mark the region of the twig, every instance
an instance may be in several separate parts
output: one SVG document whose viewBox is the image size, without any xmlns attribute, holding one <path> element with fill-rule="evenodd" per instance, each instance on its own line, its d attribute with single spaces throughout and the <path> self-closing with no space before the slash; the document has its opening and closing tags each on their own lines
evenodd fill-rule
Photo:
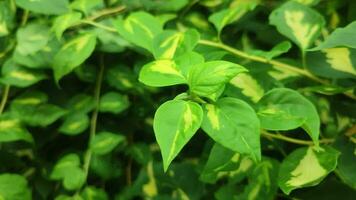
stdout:
<svg viewBox="0 0 356 200">
<path fill-rule="evenodd" d="M 327 81 L 315 76 L 306 70 L 301 68 L 278 61 L 274 60 L 270 60 L 266 58 L 246 53 L 242 51 L 221 43 L 205 40 L 199 40 L 199 44 L 218 48 L 225 50 L 235 55 L 254 61 L 263 63 L 270 64 L 275 67 L 281 69 L 296 73 L 304 76 L 308 78 L 324 85 L 329 85 L 331 84 Z M 345 95 L 353 99 L 356 99 L 356 96 L 349 92 L 344 92 Z"/>
<path fill-rule="evenodd" d="M 102 54 L 100 57 L 100 67 L 99 72 L 96 83 L 94 94 L 95 107 L 91 117 L 90 131 L 89 140 L 89 144 L 95 136 L 96 132 L 98 114 L 99 110 L 100 97 L 102 81 L 103 80 L 104 68 L 104 59 Z M 85 179 L 87 179 L 92 155 L 92 150 L 91 152 L 90 148 L 88 144 L 88 148 L 85 154 L 84 161 L 83 169 L 85 174 Z"/>
<path fill-rule="evenodd" d="M 289 137 L 279 134 L 272 134 L 264 130 L 262 130 L 261 133 L 261 135 L 268 138 L 272 138 L 281 140 L 292 143 L 296 144 L 305 145 L 313 145 L 314 143 L 312 141 L 304 140 L 297 139 Z M 318 141 L 321 144 L 325 144 L 334 142 L 334 139 L 322 139 Z"/>
<path fill-rule="evenodd" d="M 10 89 L 10 85 L 5 85 L 3 91 L 3 93 L 0 105 L 0 115 L 2 114 L 5 108 L 8 98 Z"/>
</svg>

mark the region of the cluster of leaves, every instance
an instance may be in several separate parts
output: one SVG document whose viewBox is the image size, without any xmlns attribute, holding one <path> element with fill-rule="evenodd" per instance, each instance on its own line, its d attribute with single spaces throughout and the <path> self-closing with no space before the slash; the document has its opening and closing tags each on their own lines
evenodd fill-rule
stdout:
<svg viewBox="0 0 356 200">
<path fill-rule="evenodd" d="M 353 199 L 356 195 L 356 94 L 356 2 L 343 0 L 89 0 L 0 0 L 0 56 L 2 96 L 0 107 L 0 200 L 52 199 L 64 200 L 185 199 L 216 199 L 221 200 L 244 199 L 313 199 L 326 197 L 330 199 Z"/>
</svg>

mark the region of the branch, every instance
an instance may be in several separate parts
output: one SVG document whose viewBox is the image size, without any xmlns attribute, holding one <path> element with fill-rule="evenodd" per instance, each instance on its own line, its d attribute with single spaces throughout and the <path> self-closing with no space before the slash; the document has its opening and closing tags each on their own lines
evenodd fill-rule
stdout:
<svg viewBox="0 0 356 200">
<path fill-rule="evenodd" d="M 312 145 L 315 144 L 311 141 L 307 140 L 302 140 L 289 137 L 279 134 L 272 134 L 264 130 L 262 130 L 261 133 L 261 135 L 267 138 L 272 138 L 281 140 L 292 143 L 296 144 L 305 145 Z M 318 141 L 320 142 L 318 143 L 322 144 L 326 144 L 334 142 L 334 139 L 322 139 Z"/>
<path fill-rule="evenodd" d="M 266 58 L 246 53 L 242 51 L 229 46 L 221 43 L 209 41 L 207 40 L 201 40 L 200 39 L 199 44 L 218 48 L 225 50 L 237 56 L 258 62 L 263 63 L 269 64 L 277 68 L 285 70 L 299 74 L 317 82 L 328 86 L 331 84 L 327 81 L 315 76 L 306 70 L 301 68 L 278 61 L 274 60 L 270 60 Z M 345 92 L 344 94 L 349 97 L 356 100 L 356 96 L 349 92 Z"/>
<path fill-rule="evenodd" d="M 95 137 L 97 124 L 97 120 L 98 116 L 100 99 L 101 87 L 103 78 L 104 70 L 104 59 L 102 54 L 100 57 L 100 63 L 99 67 L 100 67 L 94 92 L 94 96 L 95 106 L 91 119 L 89 141 L 88 143 Z M 85 175 L 85 179 L 87 179 L 92 155 L 92 151 L 90 149 L 89 144 L 88 148 L 85 154 L 83 168 Z"/>
</svg>

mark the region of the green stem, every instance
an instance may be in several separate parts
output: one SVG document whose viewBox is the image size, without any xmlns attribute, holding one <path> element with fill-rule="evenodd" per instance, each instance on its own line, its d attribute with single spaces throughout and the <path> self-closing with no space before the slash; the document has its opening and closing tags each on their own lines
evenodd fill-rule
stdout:
<svg viewBox="0 0 356 200">
<path fill-rule="evenodd" d="M 95 136 L 96 132 L 97 122 L 99 110 L 100 97 L 102 81 L 103 80 L 104 68 L 104 58 L 102 54 L 100 57 L 100 63 L 99 68 L 100 66 L 99 72 L 96 83 L 94 94 L 95 107 L 91 117 L 89 141 L 89 144 Z M 88 144 L 88 148 L 85 154 L 84 161 L 83 169 L 85 174 L 85 179 L 87 179 L 91 160 L 92 154 L 92 150 L 91 152 L 90 148 Z"/>
<path fill-rule="evenodd" d="M 261 135 L 267 138 L 271 138 L 285 141 L 291 143 L 303 145 L 314 145 L 314 143 L 312 141 L 304 140 L 297 139 L 289 137 L 279 134 L 272 134 L 264 130 L 262 130 Z M 323 144 L 330 143 L 334 142 L 334 139 L 322 139 L 318 141 L 320 142 L 318 143 Z"/>
<path fill-rule="evenodd" d="M 29 11 L 28 10 L 24 10 L 24 13 L 23 13 L 21 21 L 20 26 L 24 26 L 27 22 L 29 15 Z"/>
<path fill-rule="evenodd" d="M 273 65 L 274 67 L 292 72 L 305 76 L 317 82 L 324 84 L 328 84 L 328 82 L 317 77 L 307 71 L 292 65 L 291 65 L 281 62 L 274 60 L 270 60 L 266 58 L 250 54 L 244 52 L 224 44 L 216 42 L 214 42 L 206 40 L 200 40 L 199 43 L 203 45 L 210 46 L 218 48 L 223 49 L 235 55 L 251 60 L 258 62 L 269 64 Z"/>
<path fill-rule="evenodd" d="M 250 60 L 263 63 L 269 64 L 276 68 L 288 71 L 293 72 L 306 77 L 317 82 L 327 86 L 331 84 L 327 81 L 315 76 L 306 70 L 301 68 L 278 61 L 254 55 L 249 54 L 242 51 L 221 43 L 205 40 L 199 40 L 199 44 L 218 48 L 225 50 L 237 56 Z M 344 92 L 345 95 L 353 99 L 356 99 L 356 96 L 351 92 Z"/>
<path fill-rule="evenodd" d="M 0 115 L 2 114 L 5 108 L 8 98 L 10 90 L 10 85 L 5 85 L 3 91 L 3 93 L 0 105 Z"/>
<path fill-rule="evenodd" d="M 106 16 L 119 13 L 126 9 L 126 7 L 121 5 L 122 6 L 119 6 L 111 8 L 107 8 L 100 11 L 99 11 L 93 15 L 87 18 L 87 20 L 95 20 L 104 16 Z"/>
</svg>

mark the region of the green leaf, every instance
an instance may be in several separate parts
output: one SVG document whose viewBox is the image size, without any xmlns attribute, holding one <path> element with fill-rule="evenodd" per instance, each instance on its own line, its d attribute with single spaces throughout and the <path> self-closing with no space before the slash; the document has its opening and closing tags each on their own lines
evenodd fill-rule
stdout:
<svg viewBox="0 0 356 200">
<path fill-rule="evenodd" d="M 32 12 L 44 14 L 49 15 L 56 15 L 65 13 L 69 11 L 69 5 L 68 0 L 55 0 L 57 1 L 49 0 L 16 0 L 16 5 L 26 10 L 28 10 Z"/>
<path fill-rule="evenodd" d="M 225 84 L 238 74 L 242 72 L 248 71 L 243 67 L 237 64 L 225 61 L 211 61 L 207 62 L 193 66 L 188 75 L 188 83 L 190 91 L 200 96 L 206 97 L 210 97 L 215 93 L 220 91 L 224 88 Z"/>
<path fill-rule="evenodd" d="M 67 116 L 66 117 L 63 123 L 59 128 L 59 131 L 67 135 L 77 135 L 83 132 L 88 128 L 89 124 L 89 118 L 86 114 L 80 113 L 74 113 Z"/>
<path fill-rule="evenodd" d="M 15 22 L 14 24 L 15 14 L 15 10 L 13 6 L 11 1 L 1 1 L 0 4 L 0 37 L 6 36 L 10 34 L 10 31 L 14 28 Z"/>
<path fill-rule="evenodd" d="M 328 78 L 339 79 L 344 78 L 356 78 L 356 49 L 352 49 L 341 47 L 335 48 L 330 48 L 319 51 L 312 52 L 308 52 L 307 57 L 307 67 L 309 71 L 316 75 Z"/>
<path fill-rule="evenodd" d="M 248 104 L 241 100 L 229 97 L 219 99 L 215 104 L 206 104 L 204 107 L 204 118 L 202 124 L 202 129 L 215 141 L 225 147 L 239 153 L 249 155 L 254 161 L 258 161 L 261 159 L 260 136 L 260 123 L 255 112 Z"/>
<path fill-rule="evenodd" d="M 145 12 L 139 11 L 141 12 L 136 12 L 132 13 L 124 20 L 119 18 L 114 21 L 114 24 L 120 35 L 125 39 L 130 42 L 151 52 L 153 47 L 153 38 L 157 35 L 162 32 L 162 25 L 159 20 L 150 14 Z"/>
<path fill-rule="evenodd" d="M 86 114 L 91 111 L 95 108 L 95 102 L 93 97 L 86 94 L 80 93 L 71 98 L 68 102 L 66 108 L 72 113 L 77 113 Z"/>
<path fill-rule="evenodd" d="M 25 177 L 22 176 L 17 174 L 11 174 L 7 173 L 5 174 L 0 174 L 0 199 L 3 200 L 31 200 L 32 198 L 31 191 L 29 188 L 28 183 Z"/>
<path fill-rule="evenodd" d="M 188 77 L 189 71 L 196 65 L 204 63 L 204 57 L 198 53 L 191 51 L 192 52 L 187 52 L 175 58 L 174 60 L 177 66 L 179 66 L 179 68 L 184 77 Z"/>
<path fill-rule="evenodd" d="M 260 85 L 256 79 L 247 73 L 242 73 L 230 80 L 230 84 L 235 87 L 241 89 L 242 94 L 250 98 L 255 103 L 259 101 L 264 94 L 264 90 L 262 86 Z"/>
<path fill-rule="evenodd" d="M 320 121 L 318 113 L 314 105 L 306 98 L 296 91 L 290 89 L 284 88 L 277 88 L 271 90 L 266 93 L 258 103 L 258 116 L 261 121 L 261 127 L 268 130 L 290 130 L 294 129 L 298 127 L 302 127 L 309 135 L 312 139 L 315 145 L 319 146 Z"/>
<path fill-rule="evenodd" d="M 75 190 L 81 188 L 81 187 L 85 182 L 85 173 L 82 168 L 77 167 L 75 168 L 68 168 L 66 172 L 66 174 L 63 180 L 63 186 L 68 190 Z"/>
<path fill-rule="evenodd" d="M 116 114 L 117 114 L 127 109 L 130 105 L 130 103 L 128 97 L 119 93 L 115 92 L 109 92 L 105 94 L 100 98 L 99 111 L 102 112 L 110 112 Z"/>
<path fill-rule="evenodd" d="M 109 199 L 108 196 L 104 190 L 100 188 L 97 188 L 92 186 L 88 186 L 86 187 L 85 187 L 81 194 L 84 200 L 107 200 Z"/>
<path fill-rule="evenodd" d="M 186 83 L 186 79 L 179 68 L 173 60 L 157 60 L 144 65 L 142 68 L 139 75 L 139 81 L 149 86 L 157 87 L 168 86 Z"/>
<path fill-rule="evenodd" d="M 196 30 L 190 29 L 183 33 L 182 32 L 178 32 L 171 30 L 166 30 L 154 37 L 153 42 L 153 47 L 152 52 L 155 58 L 158 59 L 171 59 L 175 57 L 184 53 L 192 51 L 198 42 L 199 38 L 199 34 Z"/>
<path fill-rule="evenodd" d="M 125 137 L 121 135 L 116 134 L 109 132 L 99 132 L 90 142 L 90 148 L 92 152 L 99 155 L 103 155 L 108 153 L 112 151 L 117 145 L 125 141 Z"/>
<path fill-rule="evenodd" d="M 335 148 L 341 153 L 338 160 L 337 169 L 337 174 L 341 179 L 342 181 L 354 189 L 356 189 L 356 170 L 355 172 L 356 166 L 356 156 L 355 151 L 356 147 L 355 143 L 352 143 L 350 139 L 343 137 L 338 138 L 335 143 Z"/>
<path fill-rule="evenodd" d="M 209 21 L 213 23 L 219 34 L 220 36 L 220 33 L 225 26 L 234 22 L 238 20 L 247 13 L 247 12 L 252 10 L 259 4 L 260 0 L 235 0 L 229 7 L 229 8 L 216 12 L 209 16 Z"/>
<path fill-rule="evenodd" d="M 26 55 L 21 54 L 19 51 L 14 51 L 13 58 L 14 61 L 19 64 L 29 68 L 39 69 L 46 68 L 51 68 L 54 57 L 57 53 L 61 46 L 60 42 L 55 39 L 51 38 L 53 39 L 49 40 L 47 44 L 39 50 L 33 53 Z"/>
<path fill-rule="evenodd" d="M 80 166 L 80 160 L 79 155 L 71 153 L 73 154 L 68 154 L 64 156 L 59 160 L 57 162 L 53 168 L 53 169 L 50 175 L 50 178 L 54 180 L 58 180 L 62 179 L 66 176 L 66 172 L 71 168 L 75 168 Z"/>
<path fill-rule="evenodd" d="M 95 10 L 102 9 L 105 7 L 103 0 L 89 0 L 91 1 L 85 0 L 73 0 L 70 6 L 73 10 L 78 10 L 84 13 L 86 14 L 84 15 L 88 15 L 95 11 Z"/>
<path fill-rule="evenodd" d="M 317 185 L 319 183 L 331 172 L 336 168 L 337 162 L 338 157 L 340 153 L 332 148 L 325 145 L 322 150 L 318 151 L 315 150 L 311 147 L 305 147 L 299 148 L 294 151 L 285 158 L 282 163 L 280 169 L 278 179 L 278 184 L 281 189 L 285 194 L 289 194 L 293 190 L 299 188 Z"/>
<path fill-rule="evenodd" d="M 0 116 L 0 144 L 3 142 L 24 141 L 32 143 L 33 141 L 32 135 L 22 126 L 20 120 L 9 113 L 5 113 Z"/>
<path fill-rule="evenodd" d="M 25 123 L 31 126 L 39 126 L 43 127 L 47 126 L 51 124 L 61 117 L 66 114 L 66 111 L 60 107 L 50 104 L 46 104 L 48 98 L 46 94 L 39 92 L 35 91 L 33 92 L 29 92 L 22 95 L 14 100 L 11 104 L 11 111 L 13 115 Z"/>
<path fill-rule="evenodd" d="M 49 40 L 49 27 L 43 24 L 37 23 L 32 23 L 18 29 L 16 36 L 17 40 L 17 45 L 15 51 L 23 55 L 27 55 L 32 54 L 40 50 L 45 47 Z"/>
<path fill-rule="evenodd" d="M 292 46 L 290 42 L 289 41 L 285 41 L 283 42 L 282 42 L 273 47 L 270 51 L 257 50 L 253 50 L 249 51 L 251 53 L 257 56 L 263 57 L 268 59 L 269 60 L 270 60 L 275 57 L 279 56 L 284 53 L 288 52 L 289 50 Z"/>
<path fill-rule="evenodd" d="M 80 166 L 80 159 L 78 155 L 76 154 L 68 154 L 64 156 L 55 164 L 55 165 L 50 175 L 50 178 L 54 180 L 63 180 L 63 186 L 68 190 L 73 190 L 78 189 L 84 184 L 85 180 L 85 174 L 83 170 Z"/>
<path fill-rule="evenodd" d="M 230 150 L 230 149 L 224 147 L 218 143 L 215 143 L 210 152 L 207 163 L 205 165 L 203 170 L 200 175 L 200 179 L 204 182 L 210 183 L 212 184 L 216 182 L 221 176 L 230 174 L 228 173 L 239 168 L 240 154 Z"/>
<path fill-rule="evenodd" d="M 199 128 L 201 124 L 203 116 L 203 112 L 200 106 L 196 103 L 192 102 L 188 102 L 181 100 L 170 100 L 161 105 L 157 110 L 154 117 L 154 123 L 153 125 L 156 139 L 160 147 L 163 160 L 164 170 L 167 171 L 168 167 L 173 160 L 192 137 L 196 132 Z"/>
<path fill-rule="evenodd" d="M 255 166 L 252 172 L 249 176 L 248 181 L 248 185 L 244 189 L 243 193 L 236 198 L 242 200 L 246 199 L 261 200 L 274 200 L 278 189 L 278 181 L 277 181 L 279 169 L 279 163 L 275 160 L 265 158 Z"/>
<path fill-rule="evenodd" d="M 300 49 L 304 51 L 318 38 L 325 23 L 323 16 L 318 13 L 318 12 L 307 6 L 293 1 L 288 1 L 280 7 L 276 9 L 270 14 L 269 18 L 270 24 L 274 25 L 280 33 L 290 39 L 300 47 Z"/>
<path fill-rule="evenodd" d="M 342 28 L 338 28 L 333 31 L 321 44 L 311 50 L 313 51 L 325 49 L 327 48 L 342 47 L 356 48 L 356 38 L 355 34 L 356 30 L 356 21 L 355 21 Z"/>
<path fill-rule="evenodd" d="M 95 48 L 96 42 L 96 35 L 92 33 L 84 33 L 72 39 L 63 46 L 62 47 L 54 58 L 53 65 L 54 75 L 57 83 L 62 77 L 70 72 L 81 64 L 91 55 Z"/>
<path fill-rule="evenodd" d="M 70 27 L 76 23 L 79 22 L 82 17 L 82 14 L 78 12 L 73 12 L 69 13 L 62 15 L 59 16 L 54 19 L 53 24 L 51 29 L 55 34 L 58 40 L 59 39 L 61 38 L 63 33 L 66 29 Z"/>
<path fill-rule="evenodd" d="M 11 85 L 19 87 L 27 87 L 36 83 L 48 77 L 41 71 L 38 71 L 30 69 L 28 69 L 17 64 L 11 59 L 8 59 L 4 64 L 2 68 L 2 77 L 0 80 L 2 83 Z"/>
</svg>

